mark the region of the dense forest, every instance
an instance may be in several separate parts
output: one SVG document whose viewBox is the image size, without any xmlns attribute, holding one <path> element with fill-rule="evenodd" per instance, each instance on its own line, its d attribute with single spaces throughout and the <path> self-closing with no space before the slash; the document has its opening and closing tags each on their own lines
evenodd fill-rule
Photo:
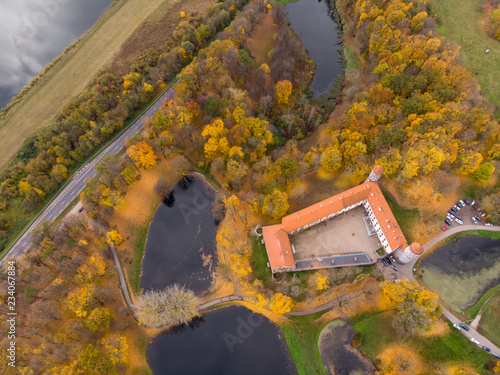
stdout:
<svg viewBox="0 0 500 375">
<path fill-rule="evenodd" d="M 176 73 L 191 60 L 193 56 L 213 38 L 217 32 L 225 28 L 235 15 L 236 10 L 245 4 L 246 0 L 228 1 L 211 6 L 205 15 L 194 14 L 181 16 L 181 20 L 174 31 L 171 39 L 162 50 L 148 49 L 131 64 L 130 73 L 122 77 L 116 77 L 110 73 L 103 73 L 93 84 L 61 111 L 54 123 L 26 142 L 16 155 L 16 164 L 0 172 L 0 250 L 9 242 L 28 220 L 47 200 L 71 174 L 77 168 L 102 145 L 105 143 L 133 117 L 138 109 L 142 108 L 175 77 Z"/>
</svg>

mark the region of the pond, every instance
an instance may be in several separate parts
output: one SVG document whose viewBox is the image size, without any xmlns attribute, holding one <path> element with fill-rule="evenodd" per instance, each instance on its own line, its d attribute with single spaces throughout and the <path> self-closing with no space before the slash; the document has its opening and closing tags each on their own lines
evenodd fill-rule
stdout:
<svg viewBox="0 0 500 375">
<path fill-rule="evenodd" d="M 366 375 L 375 373 L 375 368 L 368 356 L 362 355 L 360 351 L 352 346 L 352 340 L 355 334 L 353 327 L 343 320 L 337 319 L 327 324 L 321 331 L 318 340 L 318 345 L 321 359 L 325 367 L 327 375 Z"/>
<path fill-rule="evenodd" d="M 276 375 L 280 374 L 289 375 L 297 373 L 280 329 L 263 316 L 252 312 L 244 307 L 240 306 L 231 306 L 208 312 L 200 319 L 189 325 L 176 330 L 169 330 L 153 338 L 150 342 L 147 349 L 147 356 L 148 362 L 154 374 L 191 375 L 207 374 L 230 375 L 236 374 L 241 375 Z"/>
<path fill-rule="evenodd" d="M 476 304 L 485 292 L 500 283 L 500 239 L 494 240 L 487 237 L 466 236 L 449 242 L 445 245 L 433 251 L 421 261 L 419 271 L 425 284 L 433 291 L 437 293 L 442 301 L 458 312 L 463 312 Z"/>
<path fill-rule="evenodd" d="M 212 202 L 216 192 L 205 180 L 198 176 L 186 176 L 180 180 L 158 208 L 154 215 L 149 228 L 142 265 L 142 272 L 140 280 L 140 288 L 145 290 L 156 289 L 162 289 L 171 284 L 176 283 L 184 285 L 198 294 L 207 291 L 212 282 L 212 274 L 217 263 L 216 244 L 216 225 L 212 212 Z"/>
<path fill-rule="evenodd" d="M 47 65 L 64 51 L 64 49 L 90 28 L 109 7 L 115 0 L 17 0 L 0 2 L 0 49 L 2 53 L 0 60 L 0 107 L 4 107 L 26 85 Z"/>
<path fill-rule="evenodd" d="M 339 59 L 341 52 L 341 45 L 337 44 L 338 36 L 337 25 L 332 17 L 333 11 L 329 2 L 320 0 L 299 0 L 298 2 L 288 3 L 285 7 L 285 11 L 292 28 L 308 51 L 310 58 L 314 61 L 316 66 L 313 80 L 310 87 L 315 97 L 318 97 L 326 93 L 338 75 L 342 73 L 342 68 Z"/>
</svg>

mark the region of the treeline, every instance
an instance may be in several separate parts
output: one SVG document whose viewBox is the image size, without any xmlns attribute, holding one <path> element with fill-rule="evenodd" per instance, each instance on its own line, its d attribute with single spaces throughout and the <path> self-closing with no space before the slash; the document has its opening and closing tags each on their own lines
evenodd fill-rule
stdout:
<svg viewBox="0 0 500 375">
<path fill-rule="evenodd" d="M 136 324 L 131 313 L 123 304 L 121 295 L 113 265 L 112 256 L 106 241 L 115 243 L 121 239 L 119 235 L 98 223 L 91 225 L 84 217 L 74 215 L 61 226 L 43 221 L 33 238 L 36 247 L 15 263 L 16 292 L 15 296 L 16 326 L 15 339 L 9 340 L 5 335 L 0 342 L 1 350 L 6 351 L 12 341 L 16 341 L 16 367 L 19 374 L 113 374 L 134 373 L 142 366 L 136 361 L 131 362 L 131 357 L 137 349 L 133 344 L 138 332 L 132 335 L 128 327 Z M 8 332 L 7 319 L 9 296 L 6 277 L 9 269 L 6 261 L 6 267 L 0 273 L 0 313 L 3 317 L 1 325 L 4 332 Z M 0 373 L 13 373 L 6 355 L 0 359 Z"/>
<path fill-rule="evenodd" d="M 365 62 L 368 87 L 354 96 L 352 105 L 339 117 L 331 121 L 328 133 L 315 152 L 323 156 L 325 151 L 334 155 L 335 166 L 346 167 L 348 175 L 358 179 L 367 174 L 374 161 L 384 167 L 386 176 L 397 176 L 401 182 L 417 177 L 428 176 L 441 170 L 449 174 L 470 175 L 481 181 L 488 180 L 495 169 L 491 160 L 500 160 L 499 128 L 490 105 L 480 93 L 477 82 L 458 61 L 459 48 L 436 35 L 436 22 L 429 15 L 428 2 L 420 1 L 408 3 L 396 0 L 391 2 L 369 1 L 349 1 L 339 2 L 339 8 L 348 22 L 347 34 L 355 36 Z"/>
<path fill-rule="evenodd" d="M 491 14 L 490 21 L 490 31 L 489 29 L 490 36 L 498 40 L 500 40 L 500 2 L 498 1 L 494 1 L 492 5 L 494 6 L 494 10 Z"/>
<path fill-rule="evenodd" d="M 4 247 L 10 238 L 9 233 L 14 234 L 21 224 L 27 222 L 27 216 L 45 202 L 47 196 L 53 193 L 75 168 L 126 124 L 134 115 L 137 109 L 144 107 L 168 81 L 172 79 L 179 70 L 192 59 L 193 55 L 213 38 L 217 32 L 228 25 L 236 10 L 245 4 L 247 0 L 228 0 L 210 7 L 205 16 L 195 14 L 183 18 L 173 33 L 172 39 L 163 51 L 149 50 L 144 53 L 132 64 L 130 73 L 120 78 L 108 73 L 101 75 L 92 86 L 62 110 L 52 125 L 42 131 L 23 146 L 17 156 L 20 161 L 12 167 L 0 172 L 0 228 L 0 247 Z"/>
</svg>

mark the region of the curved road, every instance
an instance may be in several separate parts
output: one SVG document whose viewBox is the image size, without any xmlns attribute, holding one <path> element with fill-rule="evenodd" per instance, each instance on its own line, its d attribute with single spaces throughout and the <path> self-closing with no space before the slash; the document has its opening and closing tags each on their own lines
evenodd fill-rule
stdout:
<svg viewBox="0 0 500 375">
<path fill-rule="evenodd" d="M 49 220 L 54 221 L 64 210 L 80 193 L 84 188 L 89 178 L 95 176 L 96 172 L 94 168 L 105 156 L 114 154 L 121 150 L 125 145 L 125 141 L 129 139 L 139 132 L 143 127 L 146 119 L 154 115 L 161 105 L 164 99 L 173 97 L 173 83 L 158 100 L 120 136 L 111 143 L 95 157 L 79 169 L 72 177 L 65 187 L 53 200 L 45 209 L 34 222 L 10 249 L 3 259 L 11 258 L 13 257 L 17 259 L 28 250 L 31 244 L 31 232 L 43 221 Z"/>
</svg>

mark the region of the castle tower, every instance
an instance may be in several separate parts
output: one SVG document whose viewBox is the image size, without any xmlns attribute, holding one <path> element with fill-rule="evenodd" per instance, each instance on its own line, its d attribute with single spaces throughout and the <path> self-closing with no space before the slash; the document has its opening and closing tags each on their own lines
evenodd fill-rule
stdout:
<svg viewBox="0 0 500 375">
<path fill-rule="evenodd" d="M 399 248 L 395 251 L 397 255 L 397 259 L 399 263 L 404 264 L 408 263 L 408 262 L 422 254 L 424 250 L 423 246 L 419 243 L 418 242 L 414 242 L 410 245 L 403 251 Z"/>
<path fill-rule="evenodd" d="M 376 182 L 379 180 L 382 175 L 384 170 L 382 166 L 378 165 L 376 165 L 368 177 L 366 181 L 367 182 Z"/>
</svg>

